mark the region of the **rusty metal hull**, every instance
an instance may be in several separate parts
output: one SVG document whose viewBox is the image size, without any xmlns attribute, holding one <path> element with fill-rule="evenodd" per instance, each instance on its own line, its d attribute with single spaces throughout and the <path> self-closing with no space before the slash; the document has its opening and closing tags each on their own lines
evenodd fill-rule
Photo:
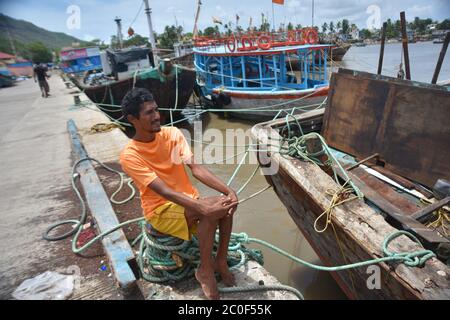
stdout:
<svg viewBox="0 0 450 320">
<path fill-rule="evenodd" d="M 152 93 L 156 102 L 160 108 L 176 108 L 180 109 L 185 108 L 192 94 L 195 81 L 195 71 L 192 69 L 179 67 L 180 72 L 178 76 L 178 102 L 175 107 L 176 101 L 177 82 L 175 76 L 168 77 L 163 81 L 151 78 L 147 79 L 136 79 L 135 87 L 147 88 Z M 92 87 L 77 83 L 75 84 L 95 103 L 120 105 L 127 92 L 133 88 L 134 79 L 132 77 L 121 81 L 117 81 L 112 84 Z M 167 123 L 171 121 L 169 111 L 161 111 L 162 123 Z M 106 113 L 110 116 L 116 119 L 121 118 L 121 110 Z M 173 112 L 173 120 L 177 120 L 182 118 L 181 112 Z"/>
</svg>

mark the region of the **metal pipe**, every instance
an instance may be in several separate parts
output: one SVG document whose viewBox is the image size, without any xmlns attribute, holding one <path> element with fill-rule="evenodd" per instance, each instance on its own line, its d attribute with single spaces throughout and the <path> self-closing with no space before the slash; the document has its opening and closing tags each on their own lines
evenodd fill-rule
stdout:
<svg viewBox="0 0 450 320">
<path fill-rule="evenodd" d="M 158 66 L 159 61 L 158 57 L 156 53 L 156 43 L 153 30 L 151 16 L 151 7 L 150 9 L 148 0 L 143 0 L 145 5 L 145 12 L 147 16 L 148 25 L 149 29 L 149 39 L 152 49 L 152 51 L 154 59 L 155 66 Z"/>
<path fill-rule="evenodd" d="M 117 37 L 119 42 L 119 46 L 122 50 L 123 46 L 123 42 L 121 26 L 121 20 L 118 16 L 114 21 L 115 21 L 117 25 Z"/>
</svg>

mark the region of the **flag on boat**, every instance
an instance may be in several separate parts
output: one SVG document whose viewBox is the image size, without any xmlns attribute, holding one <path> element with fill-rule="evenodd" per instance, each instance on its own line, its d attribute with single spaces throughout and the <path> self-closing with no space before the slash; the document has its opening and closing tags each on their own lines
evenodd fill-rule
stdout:
<svg viewBox="0 0 450 320">
<path fill-rule="evenodd" d="M 272 0 L 273 3 L 281 5 L 284 5 L 284 0 Z"/>
</svg>

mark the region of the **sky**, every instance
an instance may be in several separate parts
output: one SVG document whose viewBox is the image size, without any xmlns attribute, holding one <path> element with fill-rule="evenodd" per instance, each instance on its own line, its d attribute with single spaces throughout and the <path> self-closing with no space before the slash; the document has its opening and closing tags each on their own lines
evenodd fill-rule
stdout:
<svg viewBox="0 0 450 320">
<path fill-rule="evenodd" d="M 144 36 L 148 36 L 148 26 L 143 7 L 139 12 L 143 0 L 12 0 L 0 0 L 0 12 L 14 18 L 29 21 L 41 27 L 51 31 L 63 32 L 84 40 L 99 38 L 108 43 L 112 34 L 116 34 L 116 26 L 114 20 L 118 15 L 122 20 L 124 38 L 126 38 L 128 28 L 131 24 L 135 32 Z M 314 24 L 320 26 L 325 22 L 347 19 L 361 28 L 376 27 L 389 18 L 398 20 L 400 11 L 405 11 L 407 20 L 413 20 L 415 16 L 441 21 L 450 17 L 450 0 L 314 0 L 315 6 L 315 13 Z M 247 29 L 251 16 L 254 24 L 261 25 L 261 12 L 268 17 L 272 24 L 272 0 L 202 0 L 202 4 L 199 21 L 199 28 L 203 29 L 207 26 L 213 25 L 212 16 L 216 17 L 222 20 L 224 24 L 230 21 L 236 23 L 236 14 L 240 16 L 239 25 Z M 166 25 L 181 25 L 186 32 L 192 32 L 197 4 L 197 0 L 149 0 L 152 11 L 153 28 L 157 33 L 161 33 Z M 286 0 L 284 5 L 274 5 L 274 18 L 276 25 L 290 22 L 308 27 L 312 22 L 312 0 Z"/>
</svg>

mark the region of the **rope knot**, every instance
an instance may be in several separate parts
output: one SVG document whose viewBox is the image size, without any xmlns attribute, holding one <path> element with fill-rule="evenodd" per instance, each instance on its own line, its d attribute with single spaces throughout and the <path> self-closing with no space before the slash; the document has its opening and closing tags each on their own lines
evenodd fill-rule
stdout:
<svg viewBox="0 0 450 320">
<path fill-rule="evenodd" d="M 250 242 L 249 239 L 249 237 L 247 233 L 246 233 L 243 232 L 238 234 L 238 241 L 244 244 L 246 244 Z"/>
<path fill-rule="evenodd" d="M 406 265 L 410 267 L 418 267 L 423 265 L 427 260 L 436 256 L 431 250 L 420 250 L 412 252 L 395 253 L 388 250 L 389 243 L 399 236 L 404 235 L 408 237 L 415 242 L 421 246 L 422 245 L 418 238 L 412 234 L 406 231 L 397 231 L 386 237 L 383 243 L 383 252 L 385 256 L 391 257 L 395 260 L 400 260 Z"/>
</svg>

